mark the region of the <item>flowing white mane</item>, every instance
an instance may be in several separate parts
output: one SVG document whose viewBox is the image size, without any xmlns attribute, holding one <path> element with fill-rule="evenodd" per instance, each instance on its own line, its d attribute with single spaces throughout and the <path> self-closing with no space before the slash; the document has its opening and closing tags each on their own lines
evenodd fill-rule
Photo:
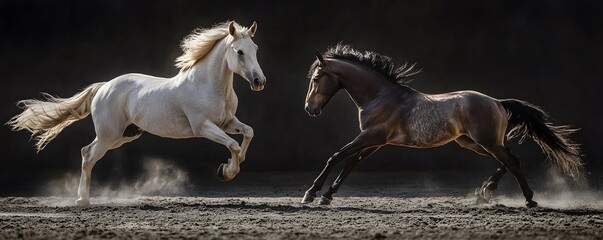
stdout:
<svg viewBox="0 0 603 240">
<path fill-rule="evenodd" d="M 230 23 L 233 22 L 236 29 L 237 35 L 236 37 L 249 37 L 247 31 L 247 27 L 243 27 L 233 21 L 227 21 L 222 23 L 217 24 L 213 27 L 208 29 L 199 28 L 195 29 L 192 33 L 185 37 L 180 45 L 184 53 L 176 59 L 176 64 L 174 65 L 184 71 L 190 68 L 210 52 L 214 45 L 220 40 L 229 35 L 229 31 L 228 28 Z"/>
</svg>

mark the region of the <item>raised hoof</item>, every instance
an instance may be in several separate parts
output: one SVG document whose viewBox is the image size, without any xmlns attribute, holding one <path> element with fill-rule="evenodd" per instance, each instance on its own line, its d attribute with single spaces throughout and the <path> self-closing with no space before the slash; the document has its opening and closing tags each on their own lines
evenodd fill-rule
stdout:
<svg viewBox="0 0 603 240">
<path fill-rule="evenodd" d="M 330 199 L 324 196 L 322 196 L 318 204 L 321 205 L 330 205 L 331 201 L 333 200 L 331 199 Z"/>
<path fill-rule="evenodd" d="M 477 196 L 476 203 L 479 204 L 485 204 L 489 203 L 488 199 L 485 198 L 481 196 Z"/>
<path fill-rule="evenodd" d="M 226 178 L 224 174 L 224 170 L 225 164 L 224 165 L 223 163 L 219 165 L 217 172 L 217 177 L 220 181 L 224 182 L 232 180 L 233 179 L 230 179 Z"/>
<path fill-rule="evenodd" d="M 532 200 L 526 202 L 526 206 L 529 208 L 537 207 L 538 205 L 538 203 L 534 201 L 530 201 Z"/>
<path fill-rule="evenodd" d="M 316 197 L 316 194 L 313 194 L 306 192 L 301 202 L 303 204 L 307 204 L 313 202 L 313 201 Z"/>
<path fill-rule="evenodd" d="M 90 202 L 89 200 L 81 199 L 77 199 L 75 202 L 76 205 L 79 206 L 90 206 Z"/>
</svg>

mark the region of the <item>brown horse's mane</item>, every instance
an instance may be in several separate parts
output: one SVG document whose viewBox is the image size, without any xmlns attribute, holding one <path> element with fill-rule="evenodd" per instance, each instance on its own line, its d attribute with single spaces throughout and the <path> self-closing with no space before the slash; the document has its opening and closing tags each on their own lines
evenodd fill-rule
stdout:
<svg viewBox="0 0 603 240">
<path fill-rule="evenodd" d="M 331 58 L 352 61 L 366 66 L 380 73 L 381 74 L 393 83 L 406 84 L 413 80 L 409 78 L 421 72 L 415 68 L 416 63 L 410 65 L 406 63 L 400 66 L 395 65 L 390 57 L 370 51 L 361 52 L 353 48 L 352 46 L 339 43 L 335 46 L 329 48 L 323 56 L 326 58 Z M 310 77 L 318 66 L 318 61 L 315 61 L 312 65 L 309 74 Z"/>
</svg>

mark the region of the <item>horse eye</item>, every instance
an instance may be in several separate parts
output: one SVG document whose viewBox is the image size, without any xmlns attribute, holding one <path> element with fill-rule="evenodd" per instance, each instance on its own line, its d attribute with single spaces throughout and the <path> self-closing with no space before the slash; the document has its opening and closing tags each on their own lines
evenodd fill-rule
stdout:
<svg viewBox="0 0 603 240">
<path fill-rule="evenodd" d="M 237 53 L 239 55 L 243 55 L 244 54 L 242 50 L 238 50 Z"/>
</svg>

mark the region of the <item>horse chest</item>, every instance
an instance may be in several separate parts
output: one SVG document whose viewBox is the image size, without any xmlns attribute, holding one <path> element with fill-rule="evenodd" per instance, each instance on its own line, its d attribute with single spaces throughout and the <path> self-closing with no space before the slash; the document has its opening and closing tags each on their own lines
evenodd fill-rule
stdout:
<svg viewBox="0 0 603 240">
<path fill-rule="evenodd" d="M 205 117 L 210 118 L 212 122 L 216 123 L 218 125 L 222 125 L 229 121 L 233 118 L 236 111 L 238 105 L 238 101 L 235 95 L 231 95 L 226 98 L 216 99 L 212 101 L 208 101 L 202 102 L 203 106 L 199 108 L 199 113 L 204 113 Z"/>
</svg>

